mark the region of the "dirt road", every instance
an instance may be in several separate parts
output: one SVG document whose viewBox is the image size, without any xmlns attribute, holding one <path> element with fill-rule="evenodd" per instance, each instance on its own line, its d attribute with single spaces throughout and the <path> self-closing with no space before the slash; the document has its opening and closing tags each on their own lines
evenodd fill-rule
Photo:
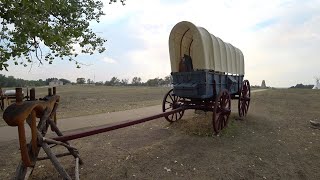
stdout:
<svg viewBox="0 0 320 180">
<path fill-rule="evenodd" d="M 155 105 L 157 106 L 152 106 L 135 109 L 128 110 L 115 112 L 98 114 L 92 115 L 82 116 L 69 118 L 59 119 L 58 121 L 58 125 L 61 130 L 65 132 L 66 131 L 92 127 L 103 125 L 130 119 L 135 119 L 163 112 L 162 111 L 161 105 Z M 0 128 L 0 143 L 16 139 L 18 139 L 17 127 L 4 126 Z M 27 137 L 31 136 L 30 135 L 30 129 L 26 124 L 26 128 Z M 253 93 L 258 92 L 265 91 L 265 89 L 252 90 Z M 58 115 L 59 117 L 59 112 Z"/>
</svg>

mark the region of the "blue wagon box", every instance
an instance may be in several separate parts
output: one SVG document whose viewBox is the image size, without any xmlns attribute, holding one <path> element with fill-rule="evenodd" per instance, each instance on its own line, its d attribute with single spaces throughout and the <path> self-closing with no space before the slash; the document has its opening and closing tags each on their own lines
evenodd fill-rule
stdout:
<svg viewBox="0 0 320 180">
<path fill-rule="evenodd" d="M 173 91 L 175 95 L 185 98 L 203 99 L 214 98 L 218 95 L 220 91 L 224 89 L 228 89 L 232 95 L 238 93 L 239 88 L 241 85 L 243 80 L 243 76 L 233 76 L 229 75 L 217 74 L 215 72 L 205 71 L 193 71 L 191 72 L 175 72 L 171 73 L 173 80 Z"/>
</svg>

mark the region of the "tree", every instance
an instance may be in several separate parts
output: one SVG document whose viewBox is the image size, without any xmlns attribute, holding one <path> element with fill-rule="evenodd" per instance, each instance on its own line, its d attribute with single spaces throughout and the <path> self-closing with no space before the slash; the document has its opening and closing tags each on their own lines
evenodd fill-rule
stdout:
<svg viewBox="0 0 320 180">
<path fill-rule="evenodd" d="M 26 80 L 19 78 L 14 78 L 14 76 L 10 76 L 6 77 L 5 75 L 0 74 L 0 87 L 18 87 L 35 86 L 42 86 L 46 85 L 46 82 L 41 79 L 37 80 Z"/>
<path fill-rule="evenodd" d="M 122 79 L 120 83 L 121 85 L 126 86 L 127 85 L 129 80 L 127 79 Z"/>
<path fill-rule="evenodd" d="M 297 86 L 292 86 L 289 88 L 294 88 L 307 89 L 312 89 L 314 85 L 304 85 L 301 83 L 299 84 L 295 85 Z"/>
<path fill-rule="evenodd" d="M 87 79 L 87 84 L 94 84 L 94 81 L 90 79 Z"/>
<path fill-rule="evenodd" d="M 110 81 L 110 84 L 111 86 L 120 85 L 120 80 L 116 77 L 112 77 Z"/>
<path fill-rule="evenodd" d="M 71 83 L 71 81 L 63 78 L 62 78 L 58 80 L 63 82 L 63 84 L 67 84 Z"/>
<path fill-rule="evenodd" d="M 172 77 L 173 76 L 169 75 L 165 77 L 164 80 L 164 85 L 170 86 L 168 85 L 172 84 Z"/>
<path fill-rule="evenodd" d="M 105 81 L 104 85 L 107 86 L 111 86 L 110 81 Z"/>
<path fill-rule="evenodd" d="M 95 85 L 98 86 L 102 86 L 104 84 L 103 81 L 98 81 L 100 82 L 95 82 Z"/>
<path fill-rule="evenodd" d="M 35 61 L 33 57 L 42 65 L 44 60 L 51 64 L 56 58 L 65 59 L 76 62 L 77 67 L 79 68 L 79 62 L 74 59 L 78 55 L 75 49 L 75 45 L 79 44 L 81 53 L 92 54 L 95 52 L 101 53 L 105 51 L 103 45 L 106 40 L 97 36 L 89 27 L 89 22 L 94 21 L 99 22 L 99 18 L 104 14 L 102 10 L 103 5 L 102 1 L 96 0 L 44 0 L 35 0 L 31 1 L 23 0 L 0 0 L 0 24 L 0 70 L 7 69 L 9 60 L 13 60 L 16 65 L 20 64 L 24 66 Z M 110 4 L 117 1 L 115 0 L 110 0 Z M 121 0 L 123 6 L 125 0 Z"/>
<path fill-rule="evenodd" d="M 161 78 L 156 78 L 152 79 L 149 79 L 146 83 L 147 86 L 155 86 L 164 85 L 164 80 Z"/>
<path fill-rule="evenodd" d="M 86 82 L 85 79 L 86 78 L 77 78 L 76 82 L 78 83 L 76 84 L 84 84 Z"/>
<path fill-rule="evenodd" d="M 141 78 L 139 77 L 134 77 L 132 80 L 131 84 L 134 85 L 140 85 L 141 83 Z"/>
</svg>

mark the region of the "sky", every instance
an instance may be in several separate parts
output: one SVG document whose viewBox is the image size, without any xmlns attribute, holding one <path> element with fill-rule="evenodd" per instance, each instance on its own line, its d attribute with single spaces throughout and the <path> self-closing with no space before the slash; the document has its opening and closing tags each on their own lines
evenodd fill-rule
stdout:
<svg viewBox="0 0 320 180">
<path fill-rule="evenodd" d="M 96 34 L 107 39 L 105 46 L 107 50 L 103 54 L 85 55 L 78 55 L 77 60 L 87 65 L 77 69 L 74 63 L 57 59 L 52 65 L 46 64 L 40 66 L 36 63 L 28 67 L 17 66 L 10 64 L 8 72 L 2 71 L 0 73 L 30 80 L 44 79 L 52 77 L 65 78 L 74 82 L 78 76 L 97 81 L 103 81 L 110 80 L 114 75 L 120 79 L 131 79 L 136 76 L 141 77 L 143 81 L 158 77 L 162 78 L 170 74 L 171 70 L 170 65 L 168 42 L 170 32 L 174 25 L 181 21 L 188 21 L 205 28 L 212 34 L 219 37 L 224 41 L 232 44 L 240 49 L 244 53 L 245 69 L 245 79 L 249 80 L 252 85 L 261 85 L 262 80 L 266 81 L 267 86 L 278 87 L 289 87 L 299 83 L 308 84 L 315 84 L 315 77 L 320 77 L 320 0 L 226 0 L 141 0 L 137 1 L 127 0 L 125 7 L 118 3 L 110 4 L 105 0 L 104 11 L 106 15 L 102 17 L 100 23 L 91 22 L 91 27 Z"/>
</svg>

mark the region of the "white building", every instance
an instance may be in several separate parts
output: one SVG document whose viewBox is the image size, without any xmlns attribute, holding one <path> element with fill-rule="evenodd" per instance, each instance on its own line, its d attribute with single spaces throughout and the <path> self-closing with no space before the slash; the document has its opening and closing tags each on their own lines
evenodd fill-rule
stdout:
<svg viewBox="0 0 320 180">
<path fill-rule="evenodd" d="M 49 81 L 49 86 L 62 86 L 63 84 L 63 82 L 59 80 L 54 80 L 50 82 Z"/>
<path fill-rule="evenodd" d="M 319 84 L 320 78 L 316 78 L 316 82 L 313 88 L 314 89 L 320 89 L 320 82 Z"/>
</svg>

